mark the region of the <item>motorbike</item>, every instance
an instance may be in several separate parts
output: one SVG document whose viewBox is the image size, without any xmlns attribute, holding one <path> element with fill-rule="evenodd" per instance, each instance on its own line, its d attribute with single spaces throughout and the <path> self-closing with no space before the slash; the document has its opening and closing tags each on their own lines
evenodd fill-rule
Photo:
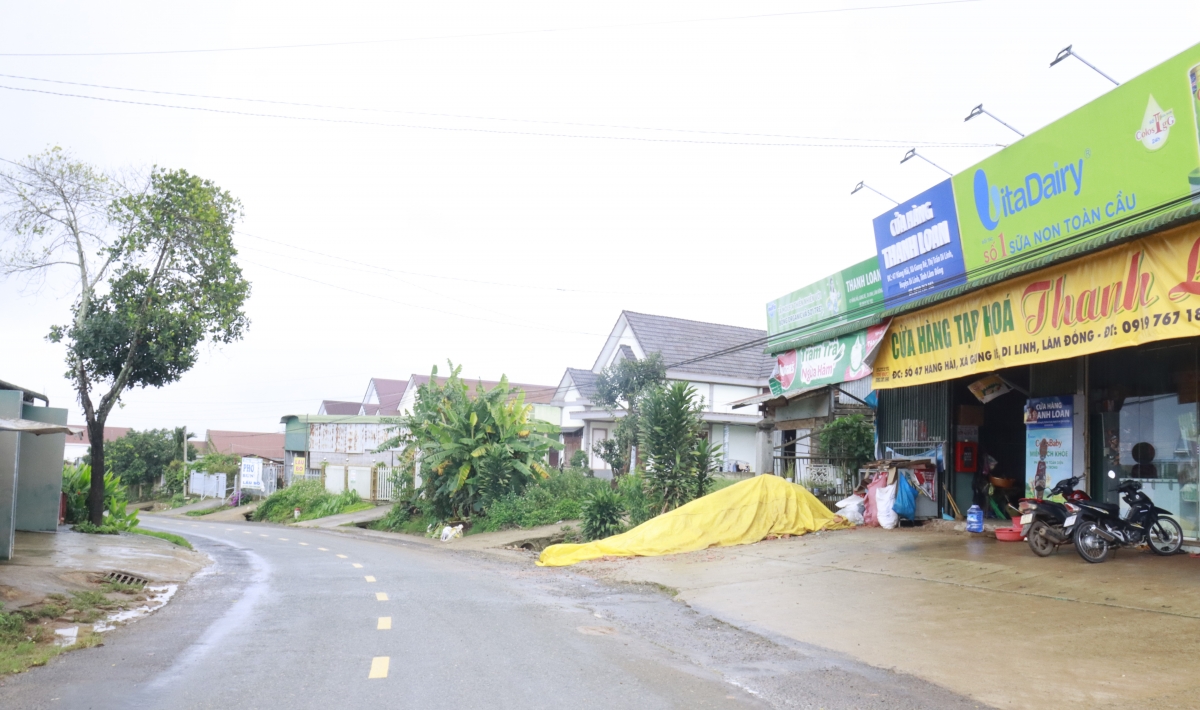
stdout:
<svg viewBox="0 0 1200 710">
<path fill-rule="evenodd" d="M 1179 523 L 1171 517 L 1172 513 L 1155 505 L 1148 495 L 1143 492 L 1141 481 L 1127 479 L 1120 482 L 1118 489 L 1129 508 L 1127 517 L 1121 516 L 1118 504 L 1090 500 L 1071 503 L 1078 511 L 1075 516 L 1068 516 L 1064 529 L 1071 532 L 1076 550 L 1088 563 L 1100 563 L 1106 561 L 1112 550 L 1121 547 L 1134 547 L 1147 544 L 1152 553 L 1165 556 L 1178 553 L 1183 543 L 1183 532 Z M 1116 478 L 1115 471 L 1108 471 L 1109 478 Z"/>
<path fill-rule="evenodd" d="M 1045 557 L 1055 552 L 1062 545 L 1072 543 L 1072 536 L 1064 531 L 1064 525 L 1071 514 L 1066 504 L 1044 499 L 1022 499 L 1018 505 L 1021 514 L 1022 534 L 1032 551 L 1039 556 Z M 1047 497 L 1061 496 L 1069 503 L 1091 500 L 1086 492 L 1075 488 L 1084 479 L 1081 475 L 1060 480 L 1049 493 Z"/>
</svg>

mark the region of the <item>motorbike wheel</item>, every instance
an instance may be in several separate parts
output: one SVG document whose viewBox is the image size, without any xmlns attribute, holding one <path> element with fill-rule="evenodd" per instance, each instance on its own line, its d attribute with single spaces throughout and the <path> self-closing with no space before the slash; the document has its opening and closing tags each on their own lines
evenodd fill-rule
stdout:
<svg viewBox="0 0 1200 710">
<path fill-rule="evenodd" d="M 1146 540 L 1152 553 L 1160 555 L 1172 555 L 1178 553 L 1182 546 L 1183 534 L 1180 524 L 1172 518 L 1166 517 L 1158 517 L 1152 521 L 1147 531 Z"/>
<path fill-rule="evenodd" d="M 1033 552 L 1040 557 L 1046 557 L 1052 554 L 1056 551 L 1057 547 L 1044 533 L 1047 528 L 1046 524 L 1040 520 L 1035 522 L 1031 525 L 1027 539 L 1028 545 Z"/>
<path fill-rule="evenodd" d="M 1096 530 L 1097 526 L 1094 522 L 1088 521 L 1083 523 L 1076 529 L 1074 537 L 1074 544 L 1079 555 L 1086 561 L 1090 563 L 1101 563 L 1107 560 L 1111 549 L 1107 541 L 1098 535 Z"/>
</svg>

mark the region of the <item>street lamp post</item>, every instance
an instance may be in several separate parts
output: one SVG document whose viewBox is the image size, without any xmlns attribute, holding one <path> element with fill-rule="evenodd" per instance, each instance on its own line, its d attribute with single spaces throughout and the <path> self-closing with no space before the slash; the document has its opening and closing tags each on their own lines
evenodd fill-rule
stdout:
<svg viewBox="0 0 1200 710">
<path fill-rule="evenodd" d="M 851 193 L 852 195 L 864 189 L 868 190 L 898 205 L 899 203 L 895 200 L 887 196 L 875 189 L 865 184 L 865 182 L 860 181 L 854 188 Z"/>
<path fill-rule="evenodd" d="M 940 170 L 948 175 L 953 176 L 953 173 L 943 168 L 919 153 L 918 154 L 914 147 L 907 152 L 900 162 L 902 164 L 914 157 L 919 158 L 927 163 Z"/>
<path fill-rule="evenodd" d="M 1105 73 L 1073 51 L 1073 45 L 1069 45 L 1059 52 L 1055 59 L 1051 62 L 1050 67 L 1054 66 L 1067 58 L 1072 56 L 1111 82 L 1119 87 L 1120 83 Z"/>
</svg>

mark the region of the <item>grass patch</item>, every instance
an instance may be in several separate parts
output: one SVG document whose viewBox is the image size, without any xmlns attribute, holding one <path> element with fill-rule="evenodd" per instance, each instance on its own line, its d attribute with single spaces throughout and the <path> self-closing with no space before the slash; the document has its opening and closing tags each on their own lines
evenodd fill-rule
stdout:
<svg viewBox="0 0 1200 710">
<path fill-rule="evenodd" d="M 154 531 L 140 528 L 136 528 L 128 532 L 153 537 L 165 540 L 190 550 L 194 549 L 188 540 L 176 534 L 166 532 Z"/>
<path fill-rule="evenodd" d="M 356 491 L 350 490 L 335 495 L 325 490 L 321 481 L 301 481 L 264 499 L 255 510 L 253 516 L 253 520 L 282 523 L 294 520 L 294 508 L 300 508 L 301 514 L 298 520 L 309 520 L 349 512 L 354 512 L 371 508 L 373 504 L 367 501 L 363 501 Z"/>
<path fill-rule="evenodd" d="M 184 514 L 193 517 L 200 517 L 221 511 L 230 509 L 230 505 L 223 505 L 215 507 L 199 510 L 186 511 Z"/>
<path fill-rule="evenodd" d="M 63 652 L 96 646 L 102 643 L 100 634 L 82 628 L 75 643 L 65 647 L 54 644 L 58 637 L 48 622 L 64 616 L 74 619 L 72 623 L 91 624 L 113 611 L 125 608 L 130 602 L 109 598 L 107 586 L 104 591 L 90 591 L 75 592 L 70 595 L 50 594 L 39 604 L 28 608 L 6 613 L 0 612 L 0 675 L 24 672 L 29 668 L 43 665 Z"/>
</svg>

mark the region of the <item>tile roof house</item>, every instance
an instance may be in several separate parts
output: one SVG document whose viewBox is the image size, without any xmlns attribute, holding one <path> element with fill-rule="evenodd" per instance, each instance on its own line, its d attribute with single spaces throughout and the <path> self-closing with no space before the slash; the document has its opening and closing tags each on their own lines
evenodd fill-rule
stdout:
<svg viewBox="0 0 1200 710">
<path fill-rule="evenodd" d="M 75 462 L 80 460 L 85 455 L 90 454 L 91 444 L 86 425 L 68 425 L 72 432 L 67 435 L 63 454 L 65 460 Z M 104 431 L 104 442 L 110 442 L 120 438 L 132 430 L 128 427 L 115 427 L 105 426 Z"/>
<path fill-rule="evenodd" d="M 273 433 L 208 430 L 204 440 L 210 444 L 207 450 L 224 454 L 233 454 L 241 456 L 255 456 L 280 462 L 284 461 L 284 447 L 285 435 L 281 433 Z"/>
<path fill-rule="evenodd" d="M 318 415 L 358 415 L 363 406 L 360 402 L 329 400 L 323 400 L 318 411 Z"/>
<path fill-rule="evenodd" d="M 411 378 L 401 380 L 378 378 L 373 378 L 369 381 L 368 388 L 362 400 L 362 407 L 354 413 L 358 414 L 388 416 L 396 415 L 409 385 Z"/>
<path fill-rule="evenodd" d="M 567 368 L 554 395 L 553 403 L 562 407 L 564 454 L 568 459 L 575 448 L 590 451 L 592 443 L 609 437 L 619 412 L 611 413 L 592 404 L 596 378 L 605 369 L 621 359 L 643 359 L 653 353 L 659 353 L 667 366 L 667 380 L 689 382 L 704 401 L 703 417 L 713 441 L 722 445 L 726 469 L 766 470 L 771 461 L 764 461 L 763 445 L 769 446 L 769 432 L 759 432 L 757 426 L 761 418 L 757 413 L 738 412 L 731 406 L 733 402 L 765 392 L 775 361 L 762 353 L 767 331 L 628 311 L 623 311 L 590 370 Z M 601 476 L 608 473 L 602 460 L 589 454 L 591 465 Z"/>
</svg>

